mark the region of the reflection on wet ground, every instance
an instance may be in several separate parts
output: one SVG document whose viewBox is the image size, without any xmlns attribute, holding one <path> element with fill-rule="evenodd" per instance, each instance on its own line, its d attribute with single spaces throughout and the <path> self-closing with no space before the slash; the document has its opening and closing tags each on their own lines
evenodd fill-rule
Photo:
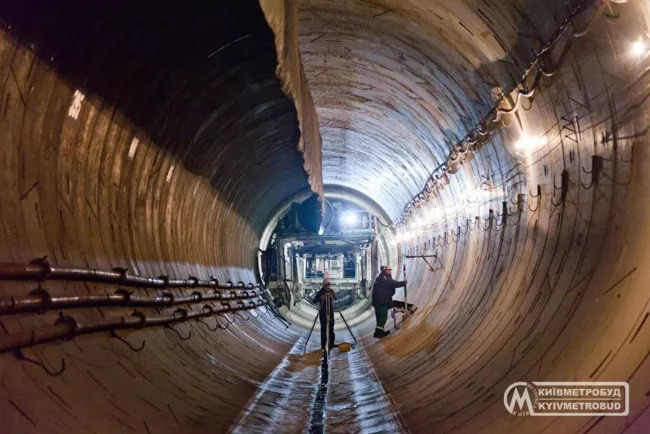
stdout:
<svg viewBox="0 0 650 434">
<path fill-rule="evenodd" d="M 306 334 L 294 346 L 289 353 L 266 380 L 241 414 L 231 431 L 235 433 L 268 432 L 371 432 L 375 433 L 403 431 L 368 358 L 361 344 L 349 352 L 341 353 L 336 348 L 332 350 L 328 359 L 324 360 L 319 341 L 313 335 L 303 355 Z M 348 332 L 342 333 L 343 341 L 352 342 Z"/>
</svg>

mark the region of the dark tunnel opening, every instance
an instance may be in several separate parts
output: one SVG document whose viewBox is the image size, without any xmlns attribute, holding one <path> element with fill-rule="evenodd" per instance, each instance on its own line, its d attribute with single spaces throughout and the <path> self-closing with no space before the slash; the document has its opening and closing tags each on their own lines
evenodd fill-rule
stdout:
<svg viewBox="0 0 650 434">
<path fill-rule="evenodd" d="M 650 4 L 644 0 L 494 1 L 249 0 L 148 6 L 70 1 L 3 3 L 0 7 L 0 379 L 0 432 L 545 432 L 646 432 L 650 426 L 649 296 L 650 218 L 647 138 Z M 354 345 L 322 354 L 314 302 L 290 309 L 274 302 L 276 293 L 262 259 L 274 236 L 289 243 L 310 281 L 310 297 L 329 278 L 355 298 L 335 319 L 336 341 Z M 516 394 L 542 387 L 542 382 L 608 382 L 625 383 L 625 415 L 526 416 L 517 414 Z M 414 314 L 388 313 L 390 335 L 377 339 L 370 287 L 382 264 L 392 266 L 395 279 L 409 282 L 394 295 L 418 306 Z M 333 202 L 347 213 L 368 213 L 358 235 L 324 234 Z M 277 228 L 292 204 L 307 200 L 312 205 L 293 213 L 307 231 L 298 237 Z"/>
<path fill-rule="evenodd" d="M 282 92 L 282 84 L 275 74 L 277 60 L 273 35 L 257 2 L 244 0 L 235 7 L 225 8 L 217 2 L 199 4 L 201 14 L 191 4 L 184 7 L 159 5 L 153 10 L 145 5 L 132 5 L 126 10 L 110 4 L 61 1 L 57 2 L 5 4 L 1 13 L 7 33 L 23 46 L 32 47 L 35 55 L 73 89 L 80 90 L 86 99 L 97 98 L 103 105 L 129 120 L 137 132 L 153 141 L 157 147 L 179 160 L 193 174 L 205 178 L 222 199 L 243 217 L 260 216 L 258 226 L 265 223 L 276 204 L 304 190 L 304 175 L 291 171 L 303 158 L 297 150 L 293 153 L 285 151 L 296 148 L 300 134 L 294 103 Z M 248 162 L 252 164 L 263 178 L 281 177 L 282 187 L 265 191 L 261 186 L 241 182 L 245 174 L 238 169 Z M 271 154 L 287 152 L 284 166 L 269 163 Z M 236 190 L 249 197 L 249 201 L 235 200 Z M 225 158 L 230 164 L 218 165 L 218 161 Z M 28 69 L 25 73 L 30 77 L 35 71 Z M 53 130 L 54 138 L 61 133 Z"/>
</svg>

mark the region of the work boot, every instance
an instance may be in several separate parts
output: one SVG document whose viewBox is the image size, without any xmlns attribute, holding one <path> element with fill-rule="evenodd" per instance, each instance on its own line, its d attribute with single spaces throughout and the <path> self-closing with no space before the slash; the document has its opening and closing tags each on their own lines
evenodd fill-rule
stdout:
<svg viewBox="0 0 650 434">
<path fill-rule="evenodd" d="M 385 332 L 383 330 L 379 329 L 375 329 L 375 331 L 373 335 L 373 337 L 377 338 L 381 338 L 383 337 Z"/>
</svg>

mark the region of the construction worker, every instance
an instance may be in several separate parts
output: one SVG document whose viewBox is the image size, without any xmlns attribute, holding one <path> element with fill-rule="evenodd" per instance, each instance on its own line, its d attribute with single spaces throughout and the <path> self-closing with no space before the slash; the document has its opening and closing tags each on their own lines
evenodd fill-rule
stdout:
<svg viewBox="0 0 650 434">
<path fill-rule="evenodd" d="M 334 292 L 330 286 L 331 284 L 329 279 L 325 277 L 322 288 L 314 295 L 313 304 L 319 304 L 319 315 L 321 330 L 321 347 L 324 351 L 327 345 L 331 349 L 334 345 L 335 338 L 334 331 L 334 308 L 333 301 L 337 299 Z M 328 327 L 329 329 L 329 341 L 328 338 Z"/>
<path fill-rule="evenodd" d="M 388 316 L 388 310 L 391 308 L 399 308 L 404 309 L 405 305 L 403 301 L 392 300 L 392 298 L 395 293 L 396 288 L 404 287 L 408 281 L 397 281 L 393 279 L 391 266 L 381 266 L 381 272 L 375 280 L 372 290 L 372 304 L 375 310 L 376 318 L 376 328 L 373 336 L 376 338 L 383 338 L 391 332 L 383 329 Z M 414 313 L 417 308 L 413 304 L 408 304 L 408 309 L 410 313 Z"/>
</svg>

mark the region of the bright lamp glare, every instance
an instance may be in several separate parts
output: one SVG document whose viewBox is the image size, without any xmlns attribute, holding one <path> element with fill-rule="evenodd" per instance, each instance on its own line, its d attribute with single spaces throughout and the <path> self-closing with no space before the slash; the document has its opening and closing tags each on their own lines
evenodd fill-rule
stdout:
<svg viewBox="0 0 650 434">
<path fill-rule="evenodd" d="M 478 202 L 490 199 L 496 194 L 490 191 L 478 188 L 472 189 L 474 190 L 469 190 L 466 194 L 466 198 L 468 202 Z"/>
<path fill-rule="evenodd" d="M 642 55 L 646 52 L 646 49 L 644 41 L 640 38 L 632 45 L 631 50 L 632 54 L 636 57 L 640 57 Z"/>
<path fill-rule="evenodd" d="M 433 208 L 429 210 L 428 210 L 426 214 L 427 218 L 431 221 L 436 221 L 441 220 L 444 216 L 444 211 L 438 208 Z"/>
<path fill-rule="evenodd" d="M 343 214 L 343 219 L 346 225 L 351 226 L 353 226 L 358 222 L 356 213 L 348 212 Z"/>
<path fill-rule="evenodd" d="M 520 138 L 515 144 L 515 147 L 518 149 L 531 150 L 547 144 L 547 140 L 545 136 L 539 137 L 531 137 L 525 134 L 523 134 Z"/>
<path fill-rule="evenodd" d="M 400 243 L 403 242 L 408 242 L 411 238 L 413 233 L 406 231 L 407 232 L 401 231 L 399 232 L 398 232 L 396 237 L 396 241 Z"/>
</svg>

